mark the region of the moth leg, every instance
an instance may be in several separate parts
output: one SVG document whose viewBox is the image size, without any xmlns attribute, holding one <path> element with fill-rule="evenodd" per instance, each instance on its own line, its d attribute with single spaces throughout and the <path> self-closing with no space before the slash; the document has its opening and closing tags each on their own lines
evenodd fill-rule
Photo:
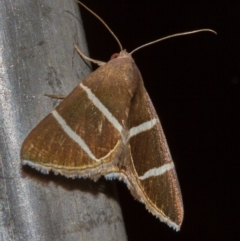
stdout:
<svg viewBox="0 0 240 241">
<path fill-rule="evenodd" d="M 63 95 L 59 95 L 49 94 L 44 94 L 44 96 L 46 96 L 50 98 L 57 99 L 64 99 L 68 96 Z"/>
<path fill-rule="evenodd" d="M 78 53 L 82 58 L 98 65 L 98 66 L 102 66 L 106 64 L 106 62 L 104 62 L 97 60 L 91 58 L 87 56 L 80 50 L 76 44 L 74 44 L 74 47 Z"/>
</svg>

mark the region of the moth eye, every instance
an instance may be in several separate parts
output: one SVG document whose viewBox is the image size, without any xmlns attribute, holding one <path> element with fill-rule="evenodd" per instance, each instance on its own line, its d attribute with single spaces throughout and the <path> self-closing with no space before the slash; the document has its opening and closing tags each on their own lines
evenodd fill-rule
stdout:
<svg viewBox="0 0 240 241">
<path fill-rule="evenodd" d="M 115 53 L 111 56 L 110 60 L 115 59 L 119 56 L 119 53 Z"/>
</svg>

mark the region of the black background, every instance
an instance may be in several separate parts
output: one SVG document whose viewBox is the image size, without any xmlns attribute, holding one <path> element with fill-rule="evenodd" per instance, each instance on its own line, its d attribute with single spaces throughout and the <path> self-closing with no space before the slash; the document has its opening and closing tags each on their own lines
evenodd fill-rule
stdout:
<svg viewBox="0 0 240 241">
<path fill-rule="evenodd" d="M 105 20 L 120 40 L 124 48 L 130 51 L 145 43 L 171 34 L 203 28 L 210 28 L 218 32 L 217 36 L 208 32 L 175 38 L 156 44 L 136 52 L 133 56 L 142 74 L 146 87 L 161 120 L 176 167 L 182 192 L 185 212 L 183 224 L 180 232 L 176 232 L 150 214 L 141 203 L 134 200 L 124 183 L 117 182 L 127 233 L 129 240 L 221 240 L 240 240 L 240 203 L 239 199 L 240 125 L 240 21 L 240 1 L 207 1 L 160 1 L 144 0 L 140 1 L 132 0 L 106 0 L 96 1 L 90 0 L 83 2 Z M 107 61 L 112 54 L 119 51 L 117 43 L 100 22 L 89 13 L 82 9 L 83 20 L 91 58 Z"/>
</svg>

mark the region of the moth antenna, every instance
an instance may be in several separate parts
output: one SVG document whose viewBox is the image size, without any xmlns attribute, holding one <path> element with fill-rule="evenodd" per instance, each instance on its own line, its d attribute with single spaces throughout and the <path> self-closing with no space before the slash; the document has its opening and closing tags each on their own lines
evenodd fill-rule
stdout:
<svg viewBox="0 0 240 241">
<path fill-rule="evenodd" d="M 123 49 L 121 44 L 119 40 L 110 28 L 103 20 L 104 19 L 102 19 L 94 12 L 81 2 L 78 0 L 77 1 L 77 2 L 92 14 L 100 21 L 101 21 L 103 25 L 107 28 L 113 37 L 114 37 L 118 44 L 120 48 L 120 51 L 124 50 Z"/>
<path fill-rule="evenodd" d="M 214 30 L 208 29 L 201 29 L 197 30 L 191 31 L 179 33 L 167 36 L 156 40 L 145 44 L 135 49 L 131 52 L 130 53 L 131 55 L 138 50 L 145 47 L 156 43 L 167 39 L 179 36 L 188 35 L 201 32 L 211 32 L 217 35 L 217 34 Z"/>
</svg>

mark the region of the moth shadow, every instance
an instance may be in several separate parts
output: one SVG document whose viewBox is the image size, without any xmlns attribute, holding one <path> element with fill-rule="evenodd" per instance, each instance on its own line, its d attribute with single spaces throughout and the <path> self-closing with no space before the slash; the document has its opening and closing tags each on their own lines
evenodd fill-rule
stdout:
<svg viewBox="0 0 240 241">
<path fill-rule="evenodd" d="M 70 192 L 73 191 L 78 190 L 81 192 L 86 192 L 91 193 L 91 194 L 96 196 L 100 194 L 100 193 L 105 195 L 109 198 L 113 199 L 118 200 L 115 182 L 111 181 L 107 181 L 104 177 L 101 177 L 98 181 L 94 181 L 88 178 L 87 179 L 81 178 L 69 178 L 59 175 L 55 175 L 52 171 L 48 174 L 44 174 L 28 166 L 22 166 L 22 176 L 23 178 L 27 177 L 31 179 L 34 181 L 39 183 L 44 186 L 53 183 L 57 186 L 61 186 L 64 189 Z"/>
</svg>

